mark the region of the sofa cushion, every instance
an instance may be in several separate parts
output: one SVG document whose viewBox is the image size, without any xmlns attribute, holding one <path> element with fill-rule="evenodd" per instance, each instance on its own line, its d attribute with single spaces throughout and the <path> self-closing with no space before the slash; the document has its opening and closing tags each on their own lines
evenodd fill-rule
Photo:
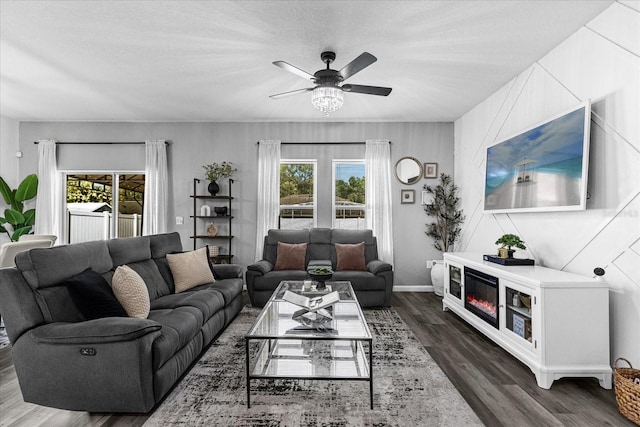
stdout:
<svg viewBox="0 0 640 427">
<path fill-rule="evenodd" d="M 140 261 L 126 264 L 137 273 L 138 273 L 143 280 L 146 286 L 151 300 L 170 293 L 170 287 L 159 270 L 158 263 L 151 259 L 148 259 Z"/>
<path fill-rule="evenodd" d="M 190 306 L 184 306 L 171 309 L 164 309 L 152 310 L 149 315 L 148 319 L 158 322 L 162 327 L 160 336 L 152 343 L 154 372 L 177 353 L 182 348 L 187 344 L 199 333 L 204 322 L 202 312 L 197 308 Z"/>
<path fill-rule="evenodd" d="M 214 290 L 218 292 L 223 296 L 224 300 L 224 306 L 228 306 L 236 297 L 242 293 L 244 283 L 242 278 L 232 278 L 218 281 L 212 284 L 207 284 L 195 287 L 191 290 L 197 291 L 204 290 Z"/>
<path fill-rule="evenodd" d="M 365 245 L 364 241 L 357 244 L 341 244 L 337 243 L 335 244 L 336 254 L 336 271 L 353 270 L 367 270 L 365 262 Z"/>
<path fill-rule="evenodd" d="M 290 230 L 270 229 L 265 239 L 265 242 L 263 254 L 263 258 L 275 265 L 277 256 L 277 246 L 279 242 L 296 244 L 297 243 L 309 243 L 309 230 Z"/>
<path fill-rule="evenodd" d="M 201 311 L 205 323 L 210 318 L 217 312 L 223 309 L 225 305 L 224 299 L 221 293 L 213 289 L 205 289 L 203 290 L 191 290 L 176 294 L 173 294 L 161 297 L 151 303 L 151 310 L 173 309 L 187 306 L 196 308 Z"/>
<path fill-rule="evenodd" d="M 120 303 L 121 303 L 129 317 L 142 318 L 144 319 L 148 317 L 150 309 L 150 302 L 148 290 L 142 277 L 131 268 L 125 265 L 117 267 L 112 279 L 113 292 Z"/>
<path fill-rule="evenodd" d="M 282 270 L 278 271 L 273 271 L 264 276 L 256 277 L 253 287 L 256 290 L 267 290 L 274 291 L 279 283 L 284 280 L 307 280 L 308 276 L 306 271 L 292 270 Z"/>
<path fill-rule="evenodd" d="M 177 254 L 167 254 L 167 260 L 173 276 L 175 289 L 176 293 L 182 292 L 196 286 L 214 282 L 214 278 L 207 259 L 206 252 L 206 248 L 201 248 L 194 251 Z"/>
<path fill-rule="evenodd" d="M 276 264 L 275 262 L 274 270 L 305 270 L 305 262 L 307 247 L 307 243 L 291 244 L 280 242 L 278 242 Z"/>
<path fill-rule="evenodd" d="M 369 272 L 351 270 L 349 271 L 336 271 L 333 275 L 332 280 L 337 281 L 349 281 L 355 291 L 386 291 L 386 286 L 384 278 L 375 275 Z"/>
<path fill-rule="evenodd" d="M 112 259 L 114 267 L 139 261 L 147 260 L 151 259 L 150 241 L 148 236 L 144 236 L 140 237 L 135 237 L 112 239 L 107 241 L 109 252 Z"/>
<path fill-rule="evenodd" d="M 112 269 L 113 266 L 106 241 L 94 241 L 77 244 L 35 249 L 18 253 L 15 258 L 16 266 L 30 286 L 35 289 L 41 289 L 52 286 L 57 286 L 61 282 L 90 268 L 98 273 L 102 273 Z"/>
<path fill-rule="evenodd" d="M 102 276 L 91 269 L 88 269 L 83 272 L 66 280 L 62 283 L 66 286 L 73 301 L 86 320 L 91 320 L 106 317 L 127 317 L 127 313 L 114 294 L 113 290 Z"/>
</svg>

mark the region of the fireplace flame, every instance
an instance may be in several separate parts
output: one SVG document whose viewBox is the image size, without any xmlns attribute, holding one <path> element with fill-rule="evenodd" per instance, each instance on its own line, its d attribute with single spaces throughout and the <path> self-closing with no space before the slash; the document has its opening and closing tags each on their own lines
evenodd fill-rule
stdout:
<svg viewBox="0 0 640 427">
<path fill-rule="evenodd" d="M 486 300 L 478 299 L 471 295 L 467 295 L 466 299 L 469 304 L 479 309 L 485 313 L 495 318 L 496 317 L 497 309 L 496 305 Z"/>
</svg>

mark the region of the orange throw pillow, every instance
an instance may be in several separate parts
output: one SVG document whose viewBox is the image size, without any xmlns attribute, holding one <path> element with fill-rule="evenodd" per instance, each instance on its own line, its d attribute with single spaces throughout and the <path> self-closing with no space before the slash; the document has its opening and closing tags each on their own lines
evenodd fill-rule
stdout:
<svg viewBox="0 0 640 427">
<path fill-rule="evenodd" d="M 290 244 L 279 242 L 278 243 L 276 262 L 274 270 L 305 270 L 305 262 L 307 246 L 307 243 L 295 244 Z"/>
<path fill-rule="evenodd" d="M 365 241 L 357 244 L 335 244 L 337 260 L 336 271 L 348 270 L 367 270 L 365 262 Z"/>
</svg>

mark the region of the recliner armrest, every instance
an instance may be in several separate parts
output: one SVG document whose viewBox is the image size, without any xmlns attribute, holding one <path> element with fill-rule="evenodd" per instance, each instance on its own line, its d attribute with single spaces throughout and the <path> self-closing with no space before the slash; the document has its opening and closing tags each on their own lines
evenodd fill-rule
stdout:
<svg viewBox="0 0 640 427">
<path fill-rule="evenodd" d="M 248 266 L 247 269 L 253 271 L 259 272 L 263 274 L 263 275 L 273 270 L 274 267 L 272 263 L 266 260 L 260 260 L 258 262 Z"/>
<path fill-rule="evenodd" d="M 110 317 L 75 323 L 51 323 L 35 328 L 31 331 L 34 342 L 52 344 L 97 344 L 135 340 L 161 329 L 161 325 L 152 320 L 120 317 Z"/>
<path fill-rule="evenodd" d="M 220 279 L 237 278 L 242 277 L 242 272 L 243 270 L 241 265 L 235 264 L 213 264 L 212 268 L 220 277 Z"/>
<path fill-rule="evenodd" d="M 385 271 L 389 271 L 393 270 L 391 264 L 378 260 L 373 260 L 368 263 L 367 267 L 368 271 L 372 273 L 373 274 L 378 274 Z"/>
</svg>

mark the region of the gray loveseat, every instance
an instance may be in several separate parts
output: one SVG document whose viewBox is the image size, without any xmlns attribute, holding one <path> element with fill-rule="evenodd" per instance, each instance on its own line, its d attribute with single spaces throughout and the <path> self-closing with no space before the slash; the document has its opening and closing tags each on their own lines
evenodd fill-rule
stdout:
<svg viewBox="0 0 640 427">
<path fill-rule="evenodd" d="M 330 261 L 334 272 L 332 280 L 347 280 L 351 282 L 360 304 L 364 307 L 390 306 L 393 286 L 393 273 L 391 265 L 378 259 L 377 241 L 370 230 L 353 230 L 318 228 L 314 228 L 306 230 L 269 230 L 264 240 L 263 259 L 247 267 L 246 276 L 246 284 L 251 302 L 254 306 L 263 307 L 281 280 L 303 280 L 308 279 L 306 270 L 274 270 L 277 257 L 278 242 L 293 244 L 307 243 L 305 268 L 309 268 L 310 262 L 313 266 L 318 261 Z M 357 270 L 335 271 L 337 261 L 335 243 L 356 244 L 365 241 L 365 255 L 366 271 Z"/>
<path fill-rule="evenodd" d="M 160 235 L 90 242 L 44 249 L 36 249 L 18 254 L 15 268 L 0 269 L 0 308 L 12 346 L 12 356 L 20 386 L 25 401 L 58 408 L 96 412 L 148 412 L 165 395 L 208 345 L 231 321 L 242 308 L 242 268 L 235 265 L 214 265 L 214 269 L 221 278 L 214 283 L 200 286 L 175 295 L 172 275 L 166 259 L 167 254 L 183 251 L 178 233 Z M 90 268 L 104 277 L 110 285 L 115 268 L 127 264 L 143 278 L 150 294 L 151 310 L 148 318 L 108 317 L 86 321 L 71 299 L 68 289 L 61 282 Z"/>
</svg>

